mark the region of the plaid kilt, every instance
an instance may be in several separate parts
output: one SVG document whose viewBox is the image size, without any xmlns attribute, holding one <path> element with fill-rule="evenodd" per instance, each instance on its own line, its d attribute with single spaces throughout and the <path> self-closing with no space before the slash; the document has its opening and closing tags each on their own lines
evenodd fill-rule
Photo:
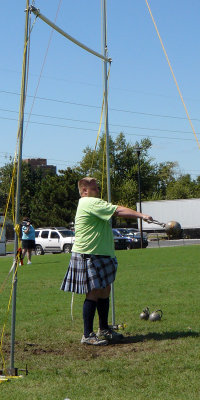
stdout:
<svg viewBox="0 0 200 400">
<path fill-rule="evenodd" d="M 87 293 L 94 289 L 101 289 L 106 287 L 114 281 L 115 279 L 117 268 L 117 261 L 116 257 L 113 258 L 109 256 L 80 254 L 78 253 L 72 253 L 72 254 L 68 269 L 63 281 L 60 289 L 66 291 L 82 294 Z"/>
</svg>

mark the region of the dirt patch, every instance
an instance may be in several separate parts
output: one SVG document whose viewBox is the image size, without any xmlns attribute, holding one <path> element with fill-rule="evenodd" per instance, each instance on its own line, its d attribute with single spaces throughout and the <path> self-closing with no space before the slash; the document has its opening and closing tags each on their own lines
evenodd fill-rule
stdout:
<svg viewBox="0 0 200 400">
<path fill-rule="evenodd" d="M 16 351 L 18 355 L 22 359 L 28 355 L 38 356 L 49 355 L 61 357 L 67 360 L 88 360 L 100 358 L 105 359 L 103 358 L 115 359 L 120 357 L 133 358 L 135 353 L 144 353 L 150 354 L 162 352 L 170 352 L 178 339 L 182 339 L 189 336 L 200 336 L 195 332 L 178 332 L 170 333 L 166 332 L 162 334 L 152 334 L 131 336 L 131 335 L 124 336 L 123 341 L 117 344 L 110 344 L 107 346 L 95 346 L 83 345 L 78 341 L 74 341 L 70 343 L 63 342 L 54 344 L 54 343 L 49 344 L 24 342 L 16 341 Z M 7 340 L 7 343 L 4 343 L 3 353 L 7 355 L 10 353 L 10 344 Z"/>
</svg>

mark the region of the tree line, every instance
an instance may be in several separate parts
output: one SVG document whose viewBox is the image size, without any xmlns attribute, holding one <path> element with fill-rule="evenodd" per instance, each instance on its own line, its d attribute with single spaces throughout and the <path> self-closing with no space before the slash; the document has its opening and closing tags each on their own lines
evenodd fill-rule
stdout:
<svg viewBox="0 0 200 400">
<path fill-rule="evenodd" d="M 46 176 L 43 173 L 42 168 L 33 169 L 26 163 L 22 162 L 20 217 L 29 216 L 32 222 L 35 227 L 54 226 L 68 226 L 74 219 L 79 198 L 77 184 L 78 180 L 85 176 L 92 176 L 97 178 L 102 188 L 102 198 L 107 200 L 107 194 L 104 135 L 102 135 L 99 141 L 96 151 L 88 146 L 84 149 L 82 160 L 73 168 L 68 168 L 60 171 L 55 175 L 49 172 Z M 123 133 L 120 133 L 115 140 L 111 137 L 109 138 L 110 160 L 111 198 L 113 204 L 118 204 L 136 209 L 136 203 L 138 200 L 138 158 L 136 151 L 137 147 L 143 148 L 140 155 L 141 201 L 154 200 L 200 198 L 200 175 L 194 181 L 189 174 L 177 175 L 178 162 L 166 162 L 158 163 L 148 155 L 152 144 L 151 140 L 147 138 L 135 143 L 134 145 L 127 142 Z M 0 210 L 4 212 L 11 181 L 13 166 L 13 161 L 0 168 Z M 12 204 L 10 204 L 8 215 L 11 219 Z"/>
</svg>

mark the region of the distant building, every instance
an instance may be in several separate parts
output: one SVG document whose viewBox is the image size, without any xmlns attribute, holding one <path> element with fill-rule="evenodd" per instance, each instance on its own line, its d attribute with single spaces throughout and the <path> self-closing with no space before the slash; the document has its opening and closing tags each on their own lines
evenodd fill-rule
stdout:
<svg viewBox="0 0 200 400">
<path fill-rule="evenodd" d="M 30 165 L 32 169 L 34 169 L 41 168 L 43 172 L 44 176 L 45 175 L 50 172 L 52 174 L 56 175 L 56 166 L 52 165 L 47 165 L 47 159 L 35 158 L 34 159 L 30 158 L 32 159 L 24 159 L 23 161 L 29 165 Z"/>
</svg>

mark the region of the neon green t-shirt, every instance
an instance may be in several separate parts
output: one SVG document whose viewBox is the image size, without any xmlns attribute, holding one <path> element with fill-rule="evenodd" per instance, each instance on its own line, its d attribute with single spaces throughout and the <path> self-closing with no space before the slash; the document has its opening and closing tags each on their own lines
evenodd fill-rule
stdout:
<svg viewBox="0 0 200 400">
<path fill-rule="evenodd" d="M 110 219 L 116 210 L 117 206 L 97 198 L 93 197 L 82 197 L 79 201 L 75 219 L 75 242 L 72 249 L 73 252 L 84 254 L 107 255 L 113 257 L 115 256 L 114 249 L 114 245 L 112 229 L 110 223 Z"/>
</svg>

